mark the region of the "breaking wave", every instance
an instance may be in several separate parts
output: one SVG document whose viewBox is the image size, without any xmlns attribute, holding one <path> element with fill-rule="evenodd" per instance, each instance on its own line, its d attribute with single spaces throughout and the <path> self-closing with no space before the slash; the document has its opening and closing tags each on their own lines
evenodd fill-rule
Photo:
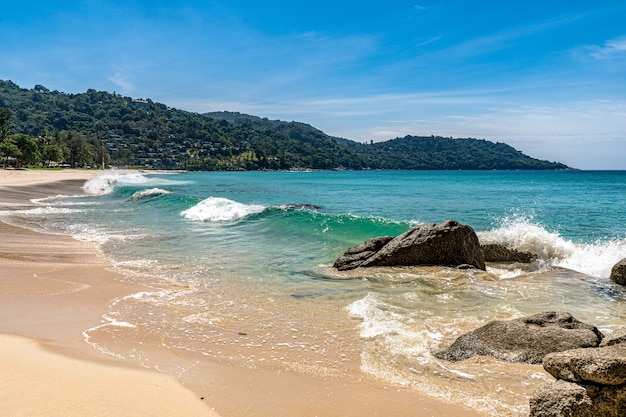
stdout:
<svg viewBox="0 0 626 417">
<path fill-rule="evenodd" d="M 490 231 L 478 232 L 479 239 L 482 244 L 503 244 L 520 251 L 537 254 L 539 262 L 547 266 L 556 266 L 571 269 L 592 276 L 600 278 L 608 278 L 613 265 L 621 259 L 626 251 L 626 239 L 607 240 L 588 243 L 578 243 L 562 237 L 559 233 L 547 230 L 543 225 L 535 223 L 532 219 L 524 218 L 505 218 L 501 226 Z"/>
<path fill-rule="evenodd" d="M 140 173 L 136 172 L 126 173 L 120 173 L 113 172 L 109 173 L 100 174 L 86 182 L 82 187 L 85 192 L 91 194 L 96 195 L 109 194 L 116 185 L 123 185 L 142 184 L 148 182 L 148 178 Z"/>
<path fill-rule="evenodd" d="M 192 207 L 181 212 L 181 215 L 188 220 L 202 222 L 230 222 L 242 220 L 252 215 L 260 213 L 264 211 L 267 207 L 260 205 L 248 205 L 224 198 L 218 197 L 209 197 Z"/>
</svg>

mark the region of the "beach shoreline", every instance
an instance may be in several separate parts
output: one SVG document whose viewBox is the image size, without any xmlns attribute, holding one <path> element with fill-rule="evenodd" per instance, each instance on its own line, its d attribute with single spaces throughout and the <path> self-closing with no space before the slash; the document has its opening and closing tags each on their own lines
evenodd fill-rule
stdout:
<svg viewBox="0 0 626 417">
<path fill-rule="evenodd" d="M 23 368 L 14 368 L 16 363 L 37 363 L 44 355 L 52 354 L 59 360 L 60 366 L 46 371 L 52 380 L 66 381 L 63 374 L 67 368 L 84 367 L 83 375 L 97 373 L 89 366 L 96 365 L 104 367 L 110 371 L 111 378 L 92 383 L 66 384 L 69 391 L 65 398 L 87 397 L 96 394 L 102 386 L 119 385 L 121 381 L 134 380 L 125 371 L 138 371 L 147 382 L 142 384 L 170 387 L 167 391 L 186 400 L 176 408 L 176 415 L 214 415 L 213 407 L 222 417 L 239 416 L 291 415 L 308 416 L 371 416 L 382 415 L 478 417 L 482 415 L 470 409 L 432 399 L 414 390 L 385 382 L 357 371 L 349 378 L 324 378 L 297 372 L 288 372 L 269 369 L 250 369 L 208 359 L 176 366 L 187 370 L 179 374 L 140 370 L 137 366 L 106 355 L 92 348 L 85 340 L 83 332 L 101 323 L 110 301 L 143 290 L 140 284 L 125 282 L 123 275 L 112 270 L 107 260 L 102 258 L 92 244 L 77 241 L 68 236 L 44 234 L 0 222 L 0 344 L 4 352 L 3 361 L 8 365 L 2 367 L 22 376 L 41 390 L 43 382 L 36 382 L 37 367 L 31 367 L 31 374 Z M 83 170 L 41 171 L 22 171 L 0 170 L 0 208 L 28 204 L 31 198 L 62 194 L 73 195 L 81 192 L 80 185 L 99 172 Z M 158 405 L 158 400 L 171 402 L 166 395 L 157 393 L 155 401 L 140 407 L 138 401 L 111 391 L 111 398 L 93 402 L 105 408 L 114 403 L 118 415 L 168 415 L 156 413 L 167 409 Z M 39 397 L 45 402 L 39 405 L 43 411 L 50 400 L 46 395 L 24 398 L 24 385 L 14 384 L 2 394 L 8 398 L 23 398 L 15 404 L 13 415 L 32 415 Z M 149 347 L 164 364 L 182 361 L 171 352 L 159 351 L 159 345 Z M 103 411 L 91 410 L 93 415 L 103 415 Z M 71 365 L 60 358 L 73 361 Z"/>
<path fill-rule="evenodd" d="M 100 257 L 92 244 L 77 241 L 68 236 L 40 233 L 0 221 L 0 380 L 5 381 L 0 397 L 4 415 L 19 416 L 40 416 L 59 415 L 72 416 L 103 415 L 146 416 L 218 416 L 204 401 L 178 381 L 174 376 L 120 362 L 98 352 L 85 343 L 82 330 L 99 324 L 110 300 L 140 289 L 123 282 L 123 277 L 111 270 L 106 261 Z M 30 198 L 61 194 L 80 194 L 80 185 L 99 172 L 88 170 L 60 170 L 56 171 L 0 170 L 0 209 L 29 204 Z"/>
</svg>

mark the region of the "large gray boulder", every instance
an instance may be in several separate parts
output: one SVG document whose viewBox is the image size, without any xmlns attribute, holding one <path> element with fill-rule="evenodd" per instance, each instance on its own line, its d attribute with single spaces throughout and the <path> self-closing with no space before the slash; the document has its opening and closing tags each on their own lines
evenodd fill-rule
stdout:
<svg viewBox="0 0 626 417">
<path fill-rule="evenodd" d="M 490 356 L 509 362 L 521 362 L 533 364 L 540 364 L 547 353 L 558 352 L 573 349 L 599 346 L 602 339 L 602 335 L 595 326 L 583 323 L 574 318 L 571 314 L 563 312 L 545 312 L 533 316 L 507 321 L 493 321 L 475 330 L 461 336 L 447 349 L 434 353 L 437 358 L 456 362 L 476 356 Z"/>
<path fill-rule="evenodd" d="M 539 386 L 530 400 L 530 417 L 626 417 L 626 389 L 622 386 L 601 386 L 590 384 L 578 384 L 561 380 Z"/>
<path fill-rule="evenodd" d="M 626 384 L 626 344 L 622 343 L 604 347 L 600 347 L 593 349 L 575 349 L 546 355 L 543 362 L 543 366 L 545 370 L 556 378 L 570 382 L 577 382 L 590 383 L 602 385 L 619 385 Z"/>
<path fill-rule="evenodd" d="M 435 265 L 444 265 L 455 266 L 467 264 L 479 269 L 485 270 L 484 256 L 475 232 L 470 226 L 461 224 L 454 220 L 448 220 L 439 224 L 432 223 L 417 226 L 393 239 L 383 238 L 371 239 L 362 244 L 350 249 L 334 263 L 334 267 L 340 270 L 347 270 L 359 267 Z M 379 249 L 378 244 L 384 243 Z"/>
<path fill-rule="evenodd" d="M 615 283 L 622 285 L 626 285 L 626 257 L 616 264 L 612 268 L 610 276 L 610 280 Z"/>
</svg>

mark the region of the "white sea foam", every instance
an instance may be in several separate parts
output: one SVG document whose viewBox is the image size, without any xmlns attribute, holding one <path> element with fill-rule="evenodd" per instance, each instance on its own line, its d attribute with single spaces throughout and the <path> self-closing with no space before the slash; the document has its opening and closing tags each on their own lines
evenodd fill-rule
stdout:
<svg viewBox="0 0 626 417">
<path fill-rule="evenodd" d="M 498 243 L 507 245 L 516 250 L 537 254 L 540 262 L 544 264 L 568 268 L 589 275 L 600 278 L 608 278 L 612 266 L 621 259 L 626 251 L 626 240 L 618 240 L 590 243 L 592 244 L 577 243 L 564 238 L 557 233 L 549 231 L 528 219 L 519 218 L 505 221 L 502 226 L 494 230 L 477 233 L 482 244 Z"/>
<path fill-rule="evenodd" d="M 99 195 L 111 192 L 114 186 L 118 184 L 142 184 L 148 182 L 148 178 L 140 173 L 136 172 L 124 173 L 108 172 L 106 173 L 97 175 L 97 176 L 87 181 L 83 186 L 84 191 L 90 194 Z"/>
<path fill-rule="evenodd" d="M 558 266 L 568 268 L 589 275 L 600 278 L 609 278 L 612 267 L 623 258 L 626 251 L 626 240 L 616 240 L 607 242 L 599 242 L 587 245 L 576 245 L 572 253 L 554 263 Z"/>
<path fill-rule="evenodd" d="M 248 205 L 224 198 L 218 197 L 209 197 L 192 207 L 181 212 L 181 215 L 188 220 L 206 222 L 221 222 L 238 221 L 252 215 L 260 213 L 267 208 L 261 205 Z"/>
<path fill-rule="evenodd" d="M 56 195 L 54 196 L 50 196 L 42 198 L 31 199 L 32 204 L 47 205 L 51 205 L 74 206 L 87 205 L 92 204 L 88 202 L 70 201 L 65 200 L 69 198 L 75 199 L 84 197 L 85 196 L 77 195 L 72 196 L 66 195 Z"/>
<path fill-rule="evenodd" d="M 136 201 L 145 198 L 149 197 L 162 195 L 171 194 L 171 192 L 163 189 L 157 188 L 151 188 L 134 193 L 130 199 L 132 201 Z"/>
<path fill-rule="evenodd" d="M 502 226 L 496 229 L 486 232 L 479 232 L 478 235 L 482 244 L 490 244 L 494 243 L 505 244 L 514 249 L 525 252 L 537 254 L 539 258 L 545 260 L 558 259 L 562 259 L 569 256 L 575 249 L 575 243 L 562 238 L 559 234 L 548 231 L 540 225 L 534 224 L 530 219 L 518 218 L 517 219 L 505 220 Z"/>
<path fill-rule="evenodd" d="M 84 212 L 81 210 L 68 208 L 47 206 L 45 207 L 40 207 L 29 209 L 22 210 L 0 211 L 0 215 L 8 215 L 12 216 L 16 215 L 24 217 L 45 217 L 50 215 L 67 214 L 72 214 Z"/>
<path fill-rule="evenodd" d="M 373 339 L 380 338 L 384 340 L 388 349 L 409 355 L 422 364 L 430 360 L 430 345 L 442 339 L 442 334 L 427 330 L 417 331 L 406 324 L 406 318 L 400 311 L 395 311 L 383 302 L 372 292 L 365 297 L 352 303 L 348 308 L 352 317 L 362 319 L 360 334 L 363 339 Z"/>
<path fill-rule="evenodd" d="M 73 224 L 68 226 L 67 230 L 76 240 L 93 243 L 100 245 L 113 241 L 123 241 L 134 240 L 142 238 L 142 235 L 133 235 L 128 233 L 124 233 L 112 231 L 108 231 L 94 227 L 89 226 L 82 224 Z"/>
</svg>

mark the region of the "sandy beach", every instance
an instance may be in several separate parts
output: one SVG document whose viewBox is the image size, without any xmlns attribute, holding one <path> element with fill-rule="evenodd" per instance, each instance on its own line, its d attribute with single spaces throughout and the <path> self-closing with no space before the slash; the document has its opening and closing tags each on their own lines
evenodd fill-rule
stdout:
<svg viewBox="0 0 626 417">
<path fill-rule="evenodd" d="M 0 222 L 0 379 L 2 386 L 0 397 L 4 416 L 99 416 L 112 415 L 135 416 L 280 416 L 443 416 L 476 417 L 481 415 L 467 408 L 434 400 L 410 389 L 390 384 L 364 374 L 355 375 L 351 378 L 323 378 L 296 372 L 276 372 L 260 369 L 254 370 L 208 360 L 200 363 L 177 365 L 189 369 L 184 375 L 143 369 L 95 350 L 84 340 L 83 331 L 98 325 L 112 300 L 143 290 L 138 284 L 125 282 L 124 277 L 114 271 L 91 244 L 77 241 L 68 236 L 45 234 Z M 29 204 L 30 199 L 60 194 L 81 194 L 80 185 L 98 172 L 75 170 L 49 171 L 22 171 L 0 170 L 0 210 Z M 161 351 L 163 370 L 178 360 L 171 352 Z M 159 351 L 158 343 L 149 349 Z"/>
</svg>

